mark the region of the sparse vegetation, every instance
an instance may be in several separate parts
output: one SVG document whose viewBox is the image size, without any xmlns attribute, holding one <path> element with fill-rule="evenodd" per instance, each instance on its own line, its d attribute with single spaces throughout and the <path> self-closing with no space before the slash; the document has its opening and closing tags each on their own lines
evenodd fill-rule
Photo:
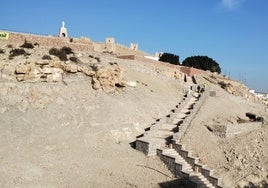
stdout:
<svg viewBox="0 0 268 188">
<path fill-rule="evenodd" d="M 66 61 L 68 60 L 67 56 L 68 54 L 72 54 L 73 52 L 71 48 L 69 47 L 62 47 L 61 49 L 53 48 L 52 47 L 49 51 L 49 54 L 52 55 L 56 56 L 62 61 Z"/>
<path fill-rule="evenodd" d="M 65 46 L 61 48 L 60 51 L 63 52 L 68 55 L 71 54 L 73 54 L 73 52 L 71 48 L 69 47 L 65 47 Z"/>
<path fill-rule="evenodd" d="M 97 62 L 101 62 L 99 57 L 96 57 L 92 55 L 89 55 L 89 57 L 97 60 Z"/>
<path fill-rule="evenodd" d="M 5 52 L 5 50 L 1 49 L 0 50 L 0 54 L 6 53 Z"/>
<path fill-rule="evenodd" d="M 25 40 L 24 44 L 23 44 L 19 47 L 23 48 L 32 49 L 34 48 L 34 45 L 32 43 L 28 42 Z"/>
<path fill-rule="evenodd" d="M 79 59 L 78 58 L 73 56 L 73 57 L 68 58 L 73 62 L 78 63 L 79 63 Z"/>
<path fill-rule="evenodd" d="M 47 60 L 52 60 L 51 56 L 47 55 L 44 55 L 42 58 L 42 59 Z"/>
<path fill-rule="evenodd" d="M 13 48 L 13 45 L 9 44 L 6 46 L 9 48 Z"/>
<path fill-rule="evenodd" d="M 10 52 L 9 59 L 11 59 L 16 56 L 23 55 L 27 55 L 26 51 L 24 49 L 18 48 L 16 49 L 12 49 Z"/>
</svg>

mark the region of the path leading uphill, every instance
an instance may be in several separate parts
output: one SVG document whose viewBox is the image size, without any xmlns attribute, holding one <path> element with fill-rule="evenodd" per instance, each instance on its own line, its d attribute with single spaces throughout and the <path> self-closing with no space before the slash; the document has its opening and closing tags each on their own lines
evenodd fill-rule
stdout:
<svg viewBox="0 0 268 188">
<path fill-rule="evenodd" d="M 181 178 L 188 185 L 195 187 L 221 187 L 218 182 L 218 178 L 214 177 L 212 170 L 208 169 L 204 165 L 200 164 L 198 159 L 192 156 L 190 151 L 187 151 L 181 143 L 180 145 L 180 139 L 185 133 L 192 120 L 204 101 L 207 94 L 203 87 L 202 89 L 200 86 L 192 85 L 185 95 L 183 99 L 175 108 L 171 110 L 171 114 L 169 114 L 165 117 L 157 120 L 152 126 L 145 129 L 145 133 L 137 137 L 136 144 L 136 149 L 140 151 L 149 156 L 157 155 L 166 165 L 173 174 L 177 177 Z"/>
</svg>

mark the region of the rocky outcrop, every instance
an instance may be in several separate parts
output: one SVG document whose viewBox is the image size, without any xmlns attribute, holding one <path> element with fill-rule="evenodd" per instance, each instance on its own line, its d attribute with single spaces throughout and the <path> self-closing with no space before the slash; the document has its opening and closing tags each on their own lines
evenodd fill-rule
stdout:
<svg viewBox="0 0 268 188">
<path fill-rule="evenodd" d="M 99 63 L 91 64 L 78 64 L 70 61 L 66 62 L 57 61 L 53 60 L 40 60 L 36 61 L 32 60 L 26 60 L 24 63 L 20 62 L 14 69 L 13 67 L 9 68 L 7 72 L 10 74 L 15 74 L 17 81 L 22 82 L 22 81 L 27 82 L 61 82 L 63 79 L 63 73 L 72 73 L 74 74 L 80 72 L 87 76 L 92 77 L 92 87 L 97 90 L 100 89 L 108 93 L 112 93 L 117 91 L 121 87 L 125 86 L 123 79 L 122 71 L 120 67 L 117 63 L 111 63 L 105 66 Z"/>
<path fill-rule="evenodd" d="M 15 69 L 15 73 L 17 81 L 34 82 L 58 82 L 62 81 L 63 69 L 54 67 L 53 66 L 49 66 L 49 61 L 45 60 L 34 61 L 32 60 L 30 61 L 26 61 L 25 63 L 21 63 L 17 65 Z"/>
<path fill-rule="evenodd" d="M 94 66 L 95 72 L 92 77 L 92 87 L 95 89 L 101 89 L 101 88 L 106 92 L 115 92 L 118 87 L 122 87 L 124 86 L 122 77 L 122 73 L 121 69 L 118 64 L 114 63 L 110 64 L 106 67 L 100 66 Z"/>
</svg>

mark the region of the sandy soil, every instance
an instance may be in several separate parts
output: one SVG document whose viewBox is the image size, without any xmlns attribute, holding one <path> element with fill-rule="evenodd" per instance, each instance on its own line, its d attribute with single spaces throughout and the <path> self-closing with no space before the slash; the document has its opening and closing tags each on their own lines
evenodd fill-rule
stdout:
<svg viewBox="0 0 268 188">
<path fill-rule="evenodd" d="M 130 87 L 122 88 L 118 94 L 107 94 L 100 90 L 93 90 L 91 84 L 91 78 L 78 73 L 65 75 L 64 82 L 56 83 L 21 83 L 8 79 L 7 75 L 1 74 L 0 91 L 0 140 L 2 144 L 0 148 L 0 187 L 158 187 L 158 183 L 172 180 L 173 176 L 157 157 L 150 158 L 130 147 L 130 143 L 134 141 L 136 136 L 143 133 L 144 129 L 157 119 L 163 116 L 180 101 L 182 93 L 178 88 L 178 81 L 168 75 L 155 72 L 153 67 L 147 67 L 141 62 L 121 60 L 107 55 L 102 55 L 102 62 L 116 61 L 123 69 L 124 79 L 131 81 L 136 81 L 138 85 L 134 88 Z M 2 59 L 2 63 L 7 61 Z"/>
<path fill-rule="evenodd" d="M 64 75 L 64 82 L 50 83 L 33 83 L 17 82 L 13 74 L 4 65 L 14 66 L 19 59 L 10 62 L 6 57 L 7 53 L 0 55 L 0 143 L 0 187 L 159 187 L 159 183 L 172 180 L 174 177 L 157 157 L 148 157 L 130 147 L 130 143 L 157 119 L 166 116 L 182 98 L 183 92 L 188 86 L 182 78 L 175 79 L 174 70 L 166 67 L 137 61 L 118 59 L 108 54 L 93 54 L 100 57 L 102 63 L 117 62 L 123 71 L 123 76 L 126 81 L 135 81 L 136 87 L 122 87 L 117 94 L 108 94 L 100 90 L 92 89 L 91 78 L 79 73 Z M 215 170 L 222 178 L 226 186 L 232 187 L 236 184 L 246 184 L 250 181 L 259 181 L 265 179 L 267 175 L 268 153 L 268 133 L 267 126 L 260 127 L 258 130 L 227 139 L 219 138 L 209 131 L 204 125 L 216 122 L 226 123 L 235 121 L 237 117 L 245 118 L 245 112 L 251 111 L 264 116 L 267 121 L 267 116 L 262 105 L 240 97 L 232 96 L 217 86 L 210 85 L 217 93 L 217 97 L 208 97 L 182 140 L 188 149 L 192 149 L 202 162 Z M 41 48 L 34 51 L 32 58 L 40 58 L 49 49 Z M 87 60 L 88 53 L 79 53 L 80 60 Z"/>
<path fill-rule="evenodd" d="M 248 184 L 249 181 L 255 183 L 261 182 L 263 180 L 267 181 L 268 169 L 268 149 L 267 145 L 268 141 L 268 128 L 267 123 L 268 113 L 264 111 L 264 106 L 259 103 L 255 103 L 245 98 L 230 95 L 225 91 L 216 86 L 211 86 L 213 90 L 217 93 L 216 97 L 208 97 L 198 114 L 192 123 L 186 134 L 183 138 L 182 142 L 187 145 L 187 149 L 191 149 L 200 160 L 202 163 L 215 170 L 215 172 L 222 180 L 223 185 L 227 187 L 241 186 L 242 187 Z M 236 125 L 238 119 L 248 119 L 245 115 L 246 112 L 252 112 L 266 118 L 266 124 L 261 126 L 257 130 L 251 131 L 246 131 L 242 134 L 231 136 L 227 138 L 220 138 L 207 129 L 207 125 L 224 124 Z"/>
</svg>

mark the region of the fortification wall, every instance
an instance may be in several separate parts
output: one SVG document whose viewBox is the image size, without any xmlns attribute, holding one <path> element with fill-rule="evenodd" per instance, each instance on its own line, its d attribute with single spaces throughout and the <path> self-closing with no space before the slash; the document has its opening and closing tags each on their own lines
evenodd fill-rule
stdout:
<svg viewBox="0 0 268 188">
<path fill-rule="evenodd" d="M 143 56 L 148 55 L 148 54 L 142 51 L 138 50 L 133 50 L 128 47 L 125 46 L 120 44 L 116 44 L 115 46 L 115 50 L 117 55 L 128 55 Z"/>
<path fill-rule="evenodd" d="M 14 43 L 23 44 L 24 42 L 25 41 L 33 43 L 33 44 L 36 43 L 41 46 L 60 47 L 58 48 L 65 46 L 70 47 L 74 50 L 81 51 L 93 51 L 94 49 L 93 43 L 90 39 L 84 38 L 67 38 L 50 36 L 46 36 L 31 34 L 19 33 L 11 32 L 7 32 L 9 35 L 8 39 L 6 39 L 6 43 Z"/>
<path fill-rule="evenodd" d="M 14 43 L 23 44 L 25 40 L 26 42 L 37 43 L 42 46 L 58 47 L 59 48 L 66 46 L 71 48 L 77 51 L 92 51 L 103 52 L 108 51 L 118 55 L 119 58 L 136 60 L 151 63 L 156 63 L 167 66 L 171 68 L 175 68 L 188 75 L 188 76 L 192 76 L 198 74 L 205 74 L 206 72 L 202 70 L 196 69 L 192 67 L 187 67 L 174 65 L 167 63 L 154 60 L 143 57 L 150 55 L 140 50 L 132 50 L 128 47 L 120 44 L 111 43 L 107 44 L 103 42 L 104 43 L 97 43 L 93 42 L 89 39 L 84 37 L 80 38 L 68 38 L 51 36 L 35 35 L 37 34 L 20 33 L 5 31 L 10 35 L 6 41 L 8 43 Z"/>
<path fill-rule="evenodd" d="M 199 74 L 206 74 L 206 71 L 205 71 L 191 67 L 179 66 L 180 71 L 183 72 L 183 73 L 189 75 L 187 76 L 191 76 Z"/>
</svg>

